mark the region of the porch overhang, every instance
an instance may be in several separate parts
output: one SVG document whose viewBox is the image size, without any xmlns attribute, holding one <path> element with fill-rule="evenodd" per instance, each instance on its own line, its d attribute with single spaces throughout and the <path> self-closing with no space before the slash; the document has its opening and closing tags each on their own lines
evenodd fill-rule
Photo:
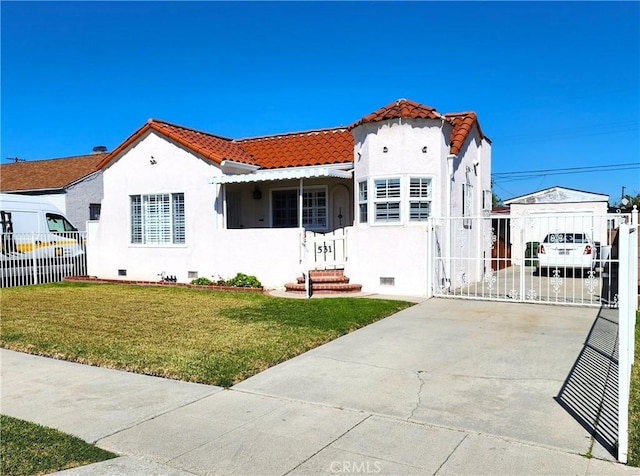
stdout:
<svg viewBox="0 0 640 476">
<path fill-rule="evenodd" d="M 352 179 L 353 164 L 348 164 L 342 164 L 318 166 L 284 168 L 257 170 L 249 173 L 217 176 L 210 179 L 210 184 L 224 184 L 247 183 L 273 181 L 329 177 L 331 178 Z"/>
</svg>

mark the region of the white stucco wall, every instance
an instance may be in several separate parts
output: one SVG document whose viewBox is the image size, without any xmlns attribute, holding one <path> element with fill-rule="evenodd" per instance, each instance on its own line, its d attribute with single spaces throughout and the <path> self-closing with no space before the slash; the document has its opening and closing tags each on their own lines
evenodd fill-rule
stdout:
<svg viewBox="0 0 640 476">
<path fill-rule="evenodd" d="M 210 238 L 217 225 L 216 205 L 220 206 L 215 187 L 208 183 L 209 178 L 221 172 L 214 165 L 196 157 L 182 148 L 153 133 L 149 133 L 103 171 L 104 198 L 102 202 L 101 217 L 95 237 L 95 254 L 89 262 L 89 274 L 109 278 L 118 277 L 118 269 L 127 269 L 127 278 L 140 279 L 153 279 L 163 271 L 170 273 L 174 263 L 182 263 L 181 268 L 189 269 L 209 254 L 208 249 L 215 245 Z M 130 194 L 184 193 L 185 207 L 185 244 L 161 246 L 135 245 L 130 243 Z M 156 161 L 155 166 L 150 163 L 151 157 Z"/>
<path fill-rule="evenodd" d="M 374 210 L 373 205 L 373 181 L 377 178 L 401 178 L 401 182 L 408 187 L 409 177 L 428 177 L 432 179 L 433 198 L 431 208 L 431 216 L 440 216 L 445 212 L 443 206 L 444 190 L 443 172 L 446 165 L 442 152 L 445 148 L 442 132 L 442 121 L 432 120 L 399 119 L 373 123 L 367 123 L 357 127 L 353 131 L 355 145 L 354 180 L 354 198 L 356 205 L 358 198 L 358 182 L 368 179 L 369 201 L 369 224 L 373 225 Z M 408 223 L 408 216 L 405 212 L 403 224 Z M 357 204 L 356 206 L 356 222 L 357 220 Z M 383 152 L 386 146 L 388 152 Z M 422 151 L 426 146 L 426 152 Z"/>
<path fill-rule="evenodd" d="M 345 275 L 349 277 L 351 282 L 361 284 L 363 291 L 393 295 L 422 296 L 429 295 L 428 284 L 428 275 L 431 262 L 428 257 L 428 235 L 426 226 L 399 227 L 374 227 L 366 228 L 354 227 L 347 230 L 347 263 L 345 267 Z M 394 285 L 382 285 L 380 278 L 394 278 Z"/>
<path fill-rule="evenodd" d="M 88 275 L 112 279 L 159 280 L 161 272 L 177 277 L 178 282 L 190 282 L 189 272 L 195 272 L 201 277 L 216 279 L 219 275 L 228 280 L 239 272 L 255 276 L 268 288 L 278 288 L 300 276 L 300 233 L 298 229 L 259 229 L 225 230 L 221 215 L 217 211 L 223 208 L 216 194 L 218 188 L 208 182 L 211 177 L 221 173 L 216 166 L 198 158 L 161 137 L 151 133 L 141 140 L 118 160 L 111 164 L 103 175 L 105 195 L 102 202 L 101 221 L 91 223 L 88 248 Z M 130 243 L 130 194 L 185 193 L 185 245 L 138 245 Z M 118 270 L 126 270 L 126 276 L 119 276 Z M 150 164 L 151 155 L 156 162 L 155 166 Z"/>
</svg>

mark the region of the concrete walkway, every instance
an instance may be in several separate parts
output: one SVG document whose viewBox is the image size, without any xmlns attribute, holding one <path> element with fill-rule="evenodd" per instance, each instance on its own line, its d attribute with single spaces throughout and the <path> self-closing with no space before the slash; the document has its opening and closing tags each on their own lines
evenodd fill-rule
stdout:
<svg viewBox="0 0 640 476">
<path fill-rule="evenodd" d="M 218 474 L 222 475 L 349 474 L 485 474 L 490 475 L 509 474 L 640 474 L 640 470 L 615 463 L 606 431 L 592 427 L 591 409 L 604 416 L 610 394 L 606 377 L 613 359 L 605 360 L 596 369 L 580 364 L 586 349 L 599 345 L 602 356 L 615 322 L 611 316 L 599 316 L 596 309 L 454 300 L 431 299 L 256 375 L 229 390 L 70 363 L 1 350 L 2 413 L 58 428 L 124 456 L 120 458 L 58 473 L 68 475 L 151 475 Z"/>
</svg>

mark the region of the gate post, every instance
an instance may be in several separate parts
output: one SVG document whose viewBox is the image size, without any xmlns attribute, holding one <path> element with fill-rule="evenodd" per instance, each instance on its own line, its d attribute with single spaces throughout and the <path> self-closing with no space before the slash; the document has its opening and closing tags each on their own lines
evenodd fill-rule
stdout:
<svg viewBox="0 0 640 476">
<path fill-rule="evenodd" d="M 437 265 L 435 259 L 433 251 L 434 247 L 432 242 L 433 238 L 433 224 L 432 219 L 430 216 L 427 220 L 426 232 L 427 234 L 427 265 L 426 269 L 427 275 L 427 297 L 429 298 L 433 297 L 434 293 L 433 287 L 434 271 Z"/>
<path fill-rule="evenodd" d="M 619 344 L 618 375 L 618 461 L 626 464 L 628 456 L 628 430 L 631 368 L 634 362 L 635 340 L 635 314 L 637 307 L 637 281 L 638 275 L 637 264 L 638 242 L 638 224 L 631 225 L 624 223 L 619 226 L 619 261 L 618 286 L 619 306 L 618 310 L 619 318 L 618 338 Z M 637 209 L 635 218 L 637 220 Z"/>
</svg>

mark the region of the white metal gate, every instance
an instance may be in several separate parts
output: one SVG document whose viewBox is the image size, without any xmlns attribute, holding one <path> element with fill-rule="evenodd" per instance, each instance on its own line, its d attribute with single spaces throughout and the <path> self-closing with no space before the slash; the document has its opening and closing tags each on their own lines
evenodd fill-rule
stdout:
<svg viewBox="0 0 640 476">
<path fill-rule="evenodd" d="M 434 295 L 445 297 L 577 305 L 618 307 L 618 275 L 619 271 L 618 230 L 622 223 L 631 224 L 630 214 L 567 213 L 545 213 L 521 215 L 495 214 L 478 217 L 465 217 L 432 219 L 432 252 L 434 256 L 433 274 L 431 279 Z"/>
<path fill-rule="evenodd" d="M 309 231 L 304 232 L 303 246 L 304 260 L 306 263 L 306 269 L 319 270 L 344 268 L 347 257 L 347 251 L 346 242 L 347 236 L 345 228 L 340 228 L 330 232 L 324 233 Z"/>
</svg>

